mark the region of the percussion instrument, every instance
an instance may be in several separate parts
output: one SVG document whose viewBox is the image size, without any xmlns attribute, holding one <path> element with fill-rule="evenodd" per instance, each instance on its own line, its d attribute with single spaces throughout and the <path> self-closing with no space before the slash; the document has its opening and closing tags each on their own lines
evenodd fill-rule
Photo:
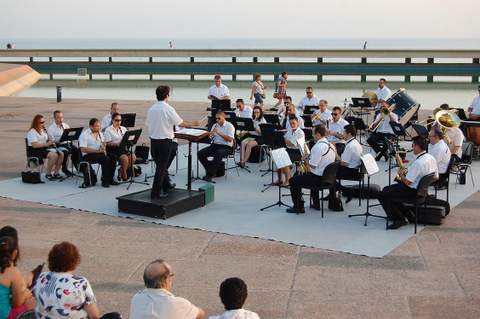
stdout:
<svg viewBox="0 0 480 319">
<path fill-rule="evenodd" d="M 375 92 L 373 91 L 368 90 L 364 92 L 362 96 L 364 98 L 368 98 L 370 102 L 371 105 L 374 106 L 378 103 L 378 98 Z"/>
<path fill-rule="evenodd" d="M 386 103 L 390 105 L 390 106 L 395 105 L 394 113 L 398 115 L 400 124 L 403 126 L 408 123 L 418 110 L 420 106 L 412 97 L 408 95 L 405 89 L 400 89 L 394 93 L 391 97 L 386 100 Z"/>
<path fill-rule="evenodd" d="M 473 142 L 476 146 L 480 146 L 480 121 L 463 121 L 464 126 L 465 124 L 466 137 L 467 141 Z"/>
</svg>

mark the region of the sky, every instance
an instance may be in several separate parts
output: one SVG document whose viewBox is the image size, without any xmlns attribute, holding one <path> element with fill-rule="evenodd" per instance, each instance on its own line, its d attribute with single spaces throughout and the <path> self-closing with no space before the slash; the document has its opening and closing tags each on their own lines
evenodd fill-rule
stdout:
<svg viewBox="0 0 480 319">
<path fill-rule="evenodd" d="M 0 38 L 185 38 L 350 38 L 478 38 L 478 18 L 480 10 L 480 0 L 290 0 L 174 0 L 168 1 L 158 0 L 1 0 Z"/>
</svg>

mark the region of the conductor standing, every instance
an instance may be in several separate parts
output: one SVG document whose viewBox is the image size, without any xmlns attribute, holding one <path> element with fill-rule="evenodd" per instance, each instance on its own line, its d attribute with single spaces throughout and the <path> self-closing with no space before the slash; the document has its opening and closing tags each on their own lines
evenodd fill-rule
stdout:
<svg viewBox="0 0 480 319">
<path fill-rule="evenodd" d="M 146 119 L 146 125 L 148 130 L 151 143 L 151 155 L 156 165 L 156 169 L 151 194 L 151 198 L 163 198 L 168 196 L 168 192 L 171 188 L 168 182 L 168 165 L 173 142 L 175 126 L 184 127 L 190 127 L 196 125 L 193 123 L 185 122 L 177 113 L 173 107 L 168 104 L 171 89 L 167 86 L 159 86 L 156 90 L 156 94 L 158 102 L 152 105 L 148 111 Z"/>
</svg>

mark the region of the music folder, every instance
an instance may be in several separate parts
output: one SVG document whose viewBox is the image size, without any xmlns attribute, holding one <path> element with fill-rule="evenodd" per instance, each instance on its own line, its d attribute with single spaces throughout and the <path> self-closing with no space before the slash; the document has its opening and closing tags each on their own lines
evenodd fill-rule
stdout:
<svg viewBox="0 0 480 319">
<path fill-rule="evenodd" d="M 366 98 L 360 97 L 352 97 L 352 107 L 369 108 L 373 107 L 372 106 L 370 102 L 369 98 L 365 97 Z"/>
<path fill-rule="evenodd" d="M 247 131 L 252 132 L 250 131 L 255 131 L 253 119 L 252 118 L 248 118 L 236 117 L 235 122 L 237 130 L 242 131 Z"/>
<path fill-rule="evenodd" d="M 319 107 L 314 105 L 306 105 L 304 108 L 304 115 L 310 115 L 314 113 L 318 108 L 319 110 Z"/>
<path fill-rule="evenodd" d="M 292 165 L 291 159 L 290 158 L 285 148 L 279 148 L 271 151 L 272 159 L 278 169 L 286 167 Z"/>
<path fill-rule="evenodd" d="M 122 120 L 122 121 L 121 125 L 127 128 L 135 127 L 136 115 L 136 113 L 123 113 L 125 114 L 121 114 Z"/>
<path fill-rule="evenodd" d="M 60 139 L 58 143 L 62 143 L 65 142 L 78 140 L 83 130 L 83 127 L 80 127 L 76 128 L 69 128 L 64 130 Z"/>
</svg>

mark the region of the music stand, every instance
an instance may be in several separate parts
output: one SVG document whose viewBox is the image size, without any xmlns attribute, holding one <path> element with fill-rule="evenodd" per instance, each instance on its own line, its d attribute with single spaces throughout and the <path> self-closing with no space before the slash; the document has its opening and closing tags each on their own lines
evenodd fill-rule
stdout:
<svg viewBox="0 0 480 319">
<path fill-rule="evenodd" d="M 304 127 L 313 127 L 313 124 L 312 119 L 310 115 L 303 115 L 301 116 L 304 121 Z"/>
<path fill-rule="evenodd" d="M 83 130 L 83 127 L 79 127 L 75 128 L 72 128 L 64 129 L 59 141 L 58 144 L 67 143 L 70 147 L 70 153 L 72 156 L 71 149 L 72 151 L 73 141 L 74 141 L 78 140 Z M 72 159 L 71 162 L 71 169 L 73 174 L 73 167 L 74 169 L 73 161 Z M 75 175 L 73 176 L 82 177 L 79 175 Z M 69 176 L 65 177 L 68 178 Z"/>
<path fill-rule="evenodd" d="M 292 164 L 292 163 L 285 149 L 283 148 L 283 149 L 270 150 L 272 160 L 277 166 L 278 167 L 282 168 Z M 264 211 L 265 210 L 273 207 L 276 206 L 280 207 L 283 206 L 290 208 L 292 207 L 282 202 L 282 196 L 281 189 L 286 187 L 281 185 L 280 180 L 277 186 L 278 186 L 278 198 L 277 202 L 274 203 L 265 207 L 261 208 L 260 211 Z M 280 164 L 277 164 L 275 159 L 274 152 L 278 152 L 283 152 L 287 160 L 288 158 L 287 162 L 281 161 Z M 273 164 L 272 166 L 272 182 L 273 180 Z"/>
<path fill-rule="evenodd" d="M 135 130 L 126 131 L 119 145 L 120 150 L 121 149 L 125 149 L 129 151 L 130 162 L 130 166 L 129 169 L 131 173 L 130 179 L 128 183 L 127 189 L 128 191 L 132 184 L 136 183 L 138 184 L 149 185 L 149 183 L 147 182 L 136 181 L 134 178 L 133 159 L 133 146 L 136 145 L 139 139 L 142 132 L 142 129 L 137 129 Z"/>
<path fill-rule="evenodd" d="M 306 105 L 304 108 L 304 115 L 309 115 L 313 114 L 316 110 L 318 110 L 319 107 L 314 105 Z"/>
<path fill-rule="evenodd" d="M 372 106 L 368 97 L 352 97 L 352 107 L 363 108 L 372 108 Z"/>
<path fill-rule="evenodd" d="M 236 117 L 234 121 L 234 125 L 237 130 L 240 131 L 245 131 L 250 132 L 255 131 L 253 119 L 251 118 Z M 240 166 L 239 163 L 236 163 L 236 166 L 247 171 L 247 172 L 251 173 L 251 171 L 245 166 Z M 242 148 L 240 146 L 240 156 L 242 155 L 241 152 Z"/>
<path fill-rule="evenodd" d="M 232 110 L 231 105 L 231 100 L 223 100 L 215 99 L 217 100 L 212 100 L 211 106 L 212 110 L 214 109 L 218 110 L 227 111 Z"/>
<path fill-rule="evenodd" d="M 280 120 L 278 115 L 276 114 L 264 114 L 264 117 L 267 123 L 273 124 L 275 127 L 280 128 L 281 126 Z"/>
<path fill-rule="evenodd" d="M 122 120 L 121 125 L 127 128 L 130 128 L 135 127 L 136 115 L 136 113 L 123 113 L 125 114 L 121 114 L 121 116 Z"/>
</svg>

